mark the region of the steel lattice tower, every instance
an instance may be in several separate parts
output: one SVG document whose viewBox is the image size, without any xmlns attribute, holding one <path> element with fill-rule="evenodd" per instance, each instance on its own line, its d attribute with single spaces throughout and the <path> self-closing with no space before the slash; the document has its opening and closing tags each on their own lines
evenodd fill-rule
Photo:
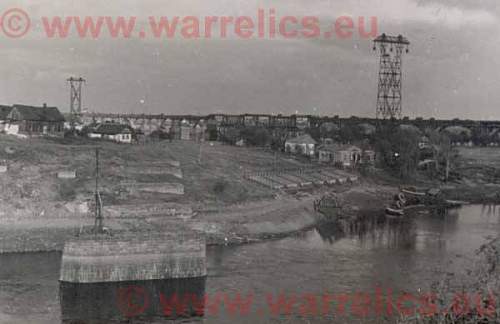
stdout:
<svg viewBox="0 0 500 324">
<path fill-rule="evenodd" d="M 71 123 L 73 127 L 75 122 L 75 121 L 82 112 L 82 84 L 86 82 L 86 80 L 82 78 L 74 78 L 72 77 L 67 80 L 70 85 L 70 105 Z"/>
<path fill-rule="evenodd" d="M 402 112 L 402 60 L 403 50 L 408 54 L 410 42 L 404 36 L 390 36 L 383 34 L 374 40 L 374 51 L 379 50 L 380 54 L 380 59 L 377 102 L 376 113 L 376 118 L 388 119 L 397 118 L 401 118 Z"/>
</svg>

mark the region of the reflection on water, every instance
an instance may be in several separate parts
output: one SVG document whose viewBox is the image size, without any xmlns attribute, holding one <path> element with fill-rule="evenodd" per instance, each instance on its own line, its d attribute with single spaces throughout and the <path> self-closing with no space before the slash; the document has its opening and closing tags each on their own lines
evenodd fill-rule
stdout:
<svg viewBox="0 0 500 324">
<path fill-rule="evenodd" d="M 500 230 L 500 222 L 498 209 L 479 206 L 466 206 L 460 209 L 450 210 L 443 214 L 436 211 L 415 210 L 405 218 L 388 218 L 383 215 L 372 215 L 353 223 L 323 224 L 308 233 L 278 241 L 240 247 L 209 249 L 210 260 L 208 290 L 235 291 L 252 291 L 258 296 L 284 291 L 301 293 L 305 291 L 319 294 L 327 292 L 372 292 L 376 285 L 399 291 L 414 292 L 419 289 L 424 291 L 445 272 L 460 271 L 470 265 L 470 256 L 490 236 L 497 235 Z M 230 323 L 226 318 L 217 318 L 223 323 Z M 261 302 L 258 307 L 265 307 L 265 302 Z"/>
<path fill-rule="evenodd" d="M 156 322 L 168 319 L 176 319 L 184 317 L 203 317 L 204 309 L 203 297 L 205 293 L 206 277 L 197 277 L 195 278 L 186 278 L 138 281 L 129 281 L 102 283 L 77 283 L 60 282 L 60 294 L 62 321 L 67 324 L 83 323 L 87 324 L 96 323 L 121 323 L 130 320 L 146 322 Z M 179 308 L 175 306 L 177 301 L 180 301 Z"/>
<path fill-rule="evenodd" d="M 429 231 L 440 234 L 450 231 L 455 231 L 459 218 L 459 213 L 456 209 L 443 212 L 443 210 L 427 210 L 415 211 L 407 217 L 394 217 L 383 215 L 372 215 L 369 217 L 363 217 L 353 222 L 340 220 L 335 223 L 329 223 L 316 227 L 316 231 L 326 243 L 334 244 L 334 242 L 344 238 L 354 238 L 358 241 L 360 245 L 366 248 L 375 247 L 384 247 L 388 249 L 415 249 L 419 248 L 420 237 L 425 236 L 424 232 Z"/>
<path fill-rule="evenodd" d="M 469 257 L 489 237 L 498 235 L 500 231 L 500 208 L 496 206 L 465 206 L 460 209 L 449 211 L 443 214 L 416 210 L 403 219 L 386 218 L 382 215 L 375 215 L 351 224 L 343 223 L 339 225 L 326 224 L 295 237 L 249 245 L 228 247 L 211 247 L 207 250 L 208 264 L 207 292 L 210 297 L 220 292 L 231 294 L 252 292 L 255 297 L 250 313 L 244 316 L 235 317 L 222 311 L 216 314 L 207 314 L 198 322 L 209 323 L 256 323 L 265 322 L 288 323 L 304 323 L 304 318 L 295 313 L 285 316 L 277 316 L 266 312 L 266 296 L 270 294 L 307 292 L 314 294 L 362 291 L 371 293 L 376 285 L 399 291 L 413 292 L 419 289 L 426 290 L 444 271 L 457 271 L 470 265 Z M 60 254 L 30 254 L 20 255 L 0 256 L 0 323 L 54 323 L 61 320 L 58 299 L 58 277 Z M 344 322 L 349 320 L 329 316 L 308 321 L 317 323 Z M 371 323 L 381 323 L 377 318 Z"/>
</svg>

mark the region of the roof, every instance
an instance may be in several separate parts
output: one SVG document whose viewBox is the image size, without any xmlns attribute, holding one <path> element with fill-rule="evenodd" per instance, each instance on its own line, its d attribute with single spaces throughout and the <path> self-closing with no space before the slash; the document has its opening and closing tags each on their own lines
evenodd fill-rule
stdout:
<svg viewBox="0 0 500 324">
<path fill-rule="evenodd" d="M 37 121 L 60 122 L 64 122 L 65 118 L 56 107 L 40 107 L 20 105 L 17 104 L 12 106 L 11 110 L 8 114 L 7 119 L 14 120 L 24 120 Z"/>
<path fill-rule="evenodd" d="M 93 129 L 92 133 L 107 135 L 128 134 L 132 132 L 132 128 L 128 125 L 115 123 L 103 123 L 105 124 L 100 124 Z"/>
<path fill-rule="evenodd" d="M 329 145 L 325 145 L 319 148 L 320 151 L 336 152 L 343 151 L 362 151 L 360 148 L 354 145 L 350 144 L 327 144 Z"/>
<path fill-rule="evenodd" d="M 5 120 L 12 109 L 12 108 L 13 107 L 9 106 L 0 105 L 0 120 Z"/>
<path fill-rule="evenodd" d="M 286 140 L 286 142 L 296 144 L 317 144 L 317 140 L 316 142 L 309 134 L 305 134 L 300 136 Z"/>
<path fill-rule="evenodd" d="M 403 35 L 393 36 L 387 35 L 384 33 L 376 38 L 375 38 L 374 42 L 377 43 L 385 43 L 398 44 L 402 44 L 409 45 L 410 43 L 407 38 L 402 36 Z"/>
</svg>

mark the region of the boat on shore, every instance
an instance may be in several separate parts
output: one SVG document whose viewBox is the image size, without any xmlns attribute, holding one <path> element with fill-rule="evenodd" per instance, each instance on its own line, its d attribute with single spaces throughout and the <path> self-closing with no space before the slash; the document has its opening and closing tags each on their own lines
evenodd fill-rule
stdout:
<svg viewBox="0 0 500 324">
<path fill-rule="evenodd" d="M 417 204 L 423 203 L 425 205 L 429 207 L 451 208 L 455 208 L 460 207 L 463 205 L 468 204 L 468 202 L 464 201 L 453 200 L 445 199 L 440 189 L 434 188 L 429 189 L 424 192 L 419 192 L 415 190 L 405 189 L 404 188 L 400 191 L 407 196 L 412 203 Z"/>
<path fill-rule="evenodd" d="M 425 197 L 426 195 L 426 193 L 424 192 L 419 192 L 413 191 L 406 189 L 402 189 L 401 192 L 407 195 L 412 196 L 421 197 Z"/>
<path fill-rule="evenodd" d="M 387 215 L 394 216 L 404 216 L 404 211 L 403 209 L 399 209 L 388 207 L 386 207 L 385 212 Z"/>
<path fill-rule="evenodd" d="M 465 205 L 469 204 L 469 203 L 465 201 L 451 200 L 445 200 L 446 206 L 448 208 L 455 208 L 463 206 L 461 205 Z"/>
</svg>

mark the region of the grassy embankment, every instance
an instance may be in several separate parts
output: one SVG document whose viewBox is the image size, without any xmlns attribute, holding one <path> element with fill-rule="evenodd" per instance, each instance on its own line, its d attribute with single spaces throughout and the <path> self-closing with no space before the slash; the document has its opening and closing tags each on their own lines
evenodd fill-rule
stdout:
<svg viewBox="0 0 500 324">
<path fill-rule="evenodd" d="M 106 208 L 114 206 L 149 206 L 157 204 L 170 204 L 173 209 L 184 210 L 182 217 L 150 217 L 144 212 L 141 216 L 106 219 L 106 224 L 116 230 L 134 230 L 148 228 L 171 230 L 181 225 L 205 231 L 214 242 L 238 242 L 267 237 L 280 236 L 312 225 L 319 219 L 312 209 L 312 201 L 325 193 L 335 192 L 343 207 L 341 212 L 346 215 L 354 215 L 359 212 L 380 210 L 391 198 L 400 182 L 382 175 L 361 178 L 361 185 L 313 188 L 297 193 L 277 192 L 247 180 L 243 176 L 244 172 L 268 170 L 275 168 L 309 168 L 309 164 L 264 150 L 205 143 L 201 145 L 192 142 L 178 141 L 144 145 L 121 145 L 108 142 L 97 142 L 84 139 L 35 139 L 23 140 L 7 136 L 0 136 L 0 159 L 8 164 L 8 171 L 0 175 L 0 221 L 3 225 L 0 250 L 31 250 L 38 245 L 42 249 L 59 249 L 60 245 L 49 241 L 46 245 L 40 244 L 44 237 L 53 237 L 58 242 L 64 241 L 64 237 L 71 236 L 79 227 L 93 225 L 91 206 L 95 183 L 95 167 L 94 146 L 100 146 L 100 188 Z M 496 148 L 473 148 L 460 150 L 459 171 L 463 178 L 446 184 L 427 179 L 420 179 L 417 184 L 424 187 L 440 186 L 448 198 L 476 202 L 494 202 L 500 189 L 500 172 L 497 167 L 500 157 Z M 140 191 L 127 191 L 128 183 L 181 183 L 184 187 L 185 195 L 149 193 Z M 179 161 L 181 178 L 176 172 L 161 174 L 150 171 L 159 168 L 175 169 L 167 161 Z M 77 179 L 57 179 L 58 171 L 76 171 Z"/>
<path fill-rule="evenodd" d="M 26 251 L 60 249 L 65 238 L 71 236 L 82 226 L 91 226 L 93 222 L 91 207 L 95 183 L 95 165 L 94 146 L 100 146 L 100 187 L 105 207 L 104 217 L 110 216 L 106 209 L 115 206 L 132 206 L 146 209 L 152 205 L 165 204 L 180 211 L 178 216 L 150 215 L 143 213 L 139 216 L 106 219 L 106 225 L 116 230 L 141 230 L 149 228 L 164 230 L 174 230 L 182 225 L 201 230 L 207 233 L 211 242 L 238 242 L 283 235 L 311 226 L 318 220 L 318 216 L 313 210 L 313 200 L 323 193 L 324 188 L 313 188 L 300 194 L 277 192 L 245 179 L 244 172 L 268 170 L 275 168 L 304 168 L 308 165 L 285 156 L 277 156 L 273 153 L 259 149 L 243 148 L 205 143 L 200 147 L 198 143 L 175 141 L 142 146 L 134 145 L 122 145 L 106 142 L 96 142 L 84 139 L 72 140 L 29 139 L 23 140 L 7 136 L 0 136 L 0 160 L 5 160 L 9 171 L 0 175 L 1 188 L 0 197 L 0 251 Z M 146 184 L 179 183 L 183 185 L 185 194 L 181 195 L 127 190 L 129 183 Z M 158 167 L 167 170 L 175 169 L 167 161 L 179 161 L 181 175 L 157 173 Z M 61 171 L 76 171 L 77 179 L 58 179 L 57 174 Z M 357 196 L 361 194 L 354 191 L 344 194 Z M 333 190 L 345 191 L 344 186 Z"/>
<path fill-rule="evenodd" d="M 476 147 L 478 148 L 459 148 L 459 154 L 458 167 L 456 171 L 460 174 L 461 179 L 452 182 L 443 188 L 445 192 L 451 199 L 465 200 L 474 203 L 500 203 L 500 148 Z"/>
</svg>

